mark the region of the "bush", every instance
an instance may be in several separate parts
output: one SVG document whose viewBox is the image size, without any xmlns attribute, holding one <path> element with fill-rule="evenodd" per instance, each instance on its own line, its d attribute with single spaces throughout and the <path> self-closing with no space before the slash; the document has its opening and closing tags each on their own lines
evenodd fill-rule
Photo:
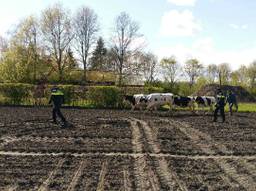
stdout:
<svg viewBox="0 0 256 191">
<path fill-rule="evenodd" d="M 72 101 L 73 102 L 75 95 L 75 86 L 73 85 L 59 85 L 58 87 L 61 89 L 64 94 L 65 103 L 63 104 L 71 105 Z"/>
<path fill-rule="evenodd" d="M 145 87 L 144 90 L 145 94 L 158 93 L 164 93 L 164 89 L 160 87 L 156 87 L 150 86 L 149 87 Z"/>
<path fill-rule="evenodd" d="M 111 86 L 105 86 L 99 87 L 101 86 L 96 86 L 94 87 L 90 87 L 87 93 L 89 101 L 96 106 L 99 107 L 111 108 L 116 107 L 120 104 L 121 100 L 121 96 L 119 88 Z"/>
<path fill-rule="evenodd" d="M 15 104 L 15 105 L 23 103 L 24 100 L 26 99 L 30 99 L 31 97 L 31 92 L 34 86 L 33 85 L 16 83 L 3 83 L 5 84 L 0 84 L 0 89 L 1 95 L 8 101 L 5 103 L 11 104 Z"/>
</svg>

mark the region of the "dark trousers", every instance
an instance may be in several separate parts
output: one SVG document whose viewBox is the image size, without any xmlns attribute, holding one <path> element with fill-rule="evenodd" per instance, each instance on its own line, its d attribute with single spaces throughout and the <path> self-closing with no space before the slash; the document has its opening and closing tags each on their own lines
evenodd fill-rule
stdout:
<svg viewBox="0 0 256 191">
<path fill-rule="evenodd" d="M 229 109 L 231 116 L 233 113 L 233 106 L 235 106 L 235 110 L 237 113 L 238 109 L 238 104 L 236 103 L 229 103 Z"/>
<path fill-rule="evenodd" d="M 217 121 L 217 119 L 218 112 L 219 110 L 222 118 L 223 123 L 225 120 L 225 116 L 224 107 L 222 106 L 216 106 L 216 108 L 214 112 L 214 121 Z"/>
<path fill-rule="evenodd" d="M 56 122 L 56 117 L 59 116 L 62 121 L 62 122 L 66 122 L 66 120 L 62 113 L 61 114 L 60 107 L 53 107 L 52 113 L 52 117 L 55 122 Z"/>
</svg>

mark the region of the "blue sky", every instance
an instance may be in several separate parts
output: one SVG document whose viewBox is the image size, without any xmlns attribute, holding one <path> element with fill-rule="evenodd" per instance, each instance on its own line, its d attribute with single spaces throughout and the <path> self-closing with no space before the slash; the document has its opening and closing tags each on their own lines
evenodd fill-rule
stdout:
<svg viewBox="0 0 256 191">
<path fill-rule="evenodd" d="M 230 63 L 233 69 L 237 69 L 242 63 L 246 65 L 256 59 L 256 11 L 256 0 L 62 0 L 64 7 L 69 8 L 73 13 L 80 5 L 85 5 L 91 7 L 98 14 L 101 27 L 101 34 L 107 41 L 111 33 L 111 28 L 113 25 L 114 19 L 121 11 L 125 11 L 140 24 L 141 28 L 140 32 L 144 35 L 144 39 L 147 45 L 146 49 L 150 50 L 156 54 L 160 58 L 167 56 L 175 55 L 180 62 L 184 63 L 187 58 L 196 57 L 205 65 L 213 63 L 218 64 L 224 62 Z M 9 0 L 1 3 L 0 12 L 0 35 L 4 35 L 9 29 L 21 19 L 30 14 L 39 14 L 41 10 L 57 1 L 53 0 Z"/>
</svg>

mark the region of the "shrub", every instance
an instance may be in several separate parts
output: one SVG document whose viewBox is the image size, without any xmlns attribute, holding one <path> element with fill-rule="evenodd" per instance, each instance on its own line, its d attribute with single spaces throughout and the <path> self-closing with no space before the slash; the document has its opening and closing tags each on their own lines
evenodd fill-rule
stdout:
<svg viewBox="0 0 256 191">
<path fill-rule="evenodd" d="M 3 83 L 5 84 L 0 84 L 0 91 L 2 96 L 6 99 L 8 104 L 16 104 L 14 105 L 20 104 L 26 99 L 32 98 L 31 97 L 31 92 L 34 86 L 32 85 L 27 84 L 11 83 Z"/>
<path fill-rule="evenodd" d="M 121 100 L 120 92 L 119 88 L 111 86 L 96 86 L 94 87 L 90 87 L 87 93 L 89 101 L 92 102 L 95 106 L 100 107 L 112 108 L 118 106 Z"/>
<path fill-rule="evenodd" d="M 164 93 L 164 89 L 160 87 L 156 87 L 150 86 L 149 87 L 145 87 L 144 90 L 145 94 L 158 93 Z"/>
</svg>

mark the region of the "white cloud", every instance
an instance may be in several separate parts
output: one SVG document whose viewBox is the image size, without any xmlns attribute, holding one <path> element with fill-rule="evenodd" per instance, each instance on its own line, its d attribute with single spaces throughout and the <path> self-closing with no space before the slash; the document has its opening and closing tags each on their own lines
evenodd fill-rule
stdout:
<svg viewBox="0 0 256 191">
<path fill-rule="evenodd" d="M 229 63 L 232 69 L 237 69 L 242 65 L 246 65 L 250 64 L 253 60 L 256 60 L 255 51 L 256 53 L 256 47 L 255 47 L 244 49 L 228 51 L 221 51 L 215 48 L 213 39 L 210 37 L 205 37 L 207 38 L 200 39 L 194 42 L 192 46 L 187 46 L 180 44 L 178 44 L 174 46 L 167 47 L 163 47 L 157 50 L 156 49 L 156 53 L 160 59 L 164 57 L 174 55 L 178 60 L 181 64 L 184 64 L 187 59 L 192 58 L 196 58 L 200 60 L 204 65 L 208 65 L 213 63 L 217 64 L 224 63 L 224 62 Z"/>
<path fill-rule="evenodd" d="M 168 0 L 168 2 L 174 4 L 178 6 L 194 6 L 197 0 Z"/>
<path fill-rule="evenodd" d="M 247 24 L 241 25 L 234 24 L 230 24 L 229 26 L 234 29 L 238 30 L 239 29 L 243 29 L 244 30 L 248 29 L 248 25 Z"/>
<path fill-rule="evenodd" d="M 162 19 L 161 24 L 160 34 L 164 36 L 192 36 L 198 32 L 202 30 L 202 28 L 200 22 L 195 19 L 192 12 L 188 10 L 185 10 L 180 12 L 176 10 L 172 10 L 172 11 L 167 12 L 163 15 Z"/>
</svg>

